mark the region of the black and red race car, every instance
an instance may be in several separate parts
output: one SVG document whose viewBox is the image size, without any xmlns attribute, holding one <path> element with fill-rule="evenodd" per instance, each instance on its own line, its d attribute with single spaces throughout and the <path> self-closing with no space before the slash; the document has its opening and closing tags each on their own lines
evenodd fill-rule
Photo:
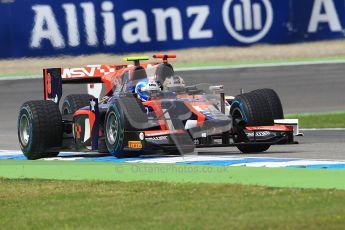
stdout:
<svg viewBox="0 0 345 230">
<path fill-rule="evenodd" d="M 44 100 L 26 102 L 21 106 L 18 118 L 18 137 L 21 148 L 25 156 L 29 159 L 35 159 L 57 156 L 60 151 L 81 151 L 106 152 L 118 157 L 133 157 L 145 154 L 165 153 L 172 154 L 183 154 L 194 152 L 194 148 L 235 146 L 242 152 L 247 153 L 262 152 L 268 150 L 271 145 L 294 143 L 293 127 L 289 125 L 278 125 L 273 122 L 277 119 L 283 119 L 283 109 L 278 95 L 272 89 L 261 89 L 231 97 L 225 96 L 221 85 L 200 84 L 189 86 L 185 85 L 182 78 L 176 75 L 172 65 L 168 62 L 168 58 L 175 58 L 177 55 L 153 55 L 164 61 L 145 64 L 139 63 L 149 57 L 132 57 L 125 60 L 135 62 L 129 65 L 95 65 L 82 68 L 52 68 L 43 70 L 44 92 Z M 88 94 L 72 94 L 65 97 L 60 112 L 59 105 L 62 94 L 63 84 L 95 84 L 103 83 L 105 89 L 102 96 L 92 96 Z M 146 86 L 138 91 L 138 86 L 144 82 Z M 158 86 L 159 89 L 151 91 L 147 89 Z M 145 93 L 146 97 L 141 99 L 139 93 Z"/>
</svg>

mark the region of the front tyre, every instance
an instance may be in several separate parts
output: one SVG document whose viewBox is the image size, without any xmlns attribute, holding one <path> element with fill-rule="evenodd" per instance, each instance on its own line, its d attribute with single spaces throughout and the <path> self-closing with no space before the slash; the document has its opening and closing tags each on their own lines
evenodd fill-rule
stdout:
<svg viewBox="0 0 345 230">
<path fill-rule="evenodd" d="M 272 89 L 258 89 L 251 92 L 254 93 L 262 95 L 267 101 L 269 105 L 270 109 L 272 113 L 273 119 L 284 119 L 283 107 L 282 106 L 281 101 L 277 93 Z"/>
<path fill-rule="evenodd" d="M 269 105 L 266 99 L 263 95 L 253 92 L 247 93 L 236 96 L 231 106 L 230 110 L 230 114 L 234 121 L 234 125 L 238 121 L 244 121 L 247 126 L 266 126 L 273 125 L 273 118 L 271 110 Z M 237 148 L 243 153 L 258 153 L 263 152 L 269 149 L 271 145 L 253 144 L 248 144 L 246 145 L 238 145 Z M 235 127 L 236 133 L 242 133 L 242 135 L 237 135 L 237 138 L 234 139 L 235 143 L 243 143 L 249 141 L 243 131 L 243 128 L 239 127 Z"/>
<path fill-rule="evenodd" d="M 114 104 L 110 106 L 105 117 L 104 127 L 105 133 L 105 141 L 109 152 L 114 156 L 118 158 L 135 157 L 140 155 L 134 152 L 125 151 L 124 149 L 125 145 L 124 141 L 125 133 L 126 128 L 127 130 L 124 114 L 120 107 L 118 103 L 114 103 Z"/>
<path fill-rule="evenodd" d="M 274 120 L 271 112 L 269 104 L 264 96 L 256 93 L 251 92 L 236 96 L 232 104 L 230 109 L 230 113 L 233 119 L 240 119 L 244 121 L 247 126 L 269 126 L 274 124 Z"/>
<path fill-rule="evenodd" d="M 50 149 L 55 147 L 57 148 L 61 146 L 62 140 L 62 118 L 58 107 L 53 101 L 28 101 L 23 104 L 20 109 L 18 119 L 18 139 L 23 153 L 28 159 L 32 160 L 47 157 L 54 157 L 58 155 L 59 151 L 51 151 Z"/>
<path fill-rule="evenodd" d="M 243 153 L 260 153 L 265 151 L 269 149 L 270 147 L 270 145 L 244 145 L 242 146 L 237 146 L 238 149 Z"/>
</svg>

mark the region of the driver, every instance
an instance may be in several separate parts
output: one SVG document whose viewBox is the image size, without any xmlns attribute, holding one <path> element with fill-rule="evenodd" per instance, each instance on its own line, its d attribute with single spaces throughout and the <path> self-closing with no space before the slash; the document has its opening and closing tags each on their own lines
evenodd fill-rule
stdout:
<svg viewBox="0 0 345 230">
<path fill-rule="evenodd" d="M 154 81 L 150 81 L 147 79 L 143 80 L 140 80 L 137 84 L 135 88 L 135 93 L 136 93 L 138 98 L 143 101 L 147 101 L 151 99 L 153 97 L 158 95 L 161 90 L 161 86 L 160 86 L 159 82 Z"/>
<path fill-rule="evenodd" d="M 163 84 L 163 88 L 165 92 L 166 91 L 178 93 L 182 93 L 186 91 L 186 87 L 185 82 L 182 77 L 175 75 L 166 78 Z"/>
</svg>

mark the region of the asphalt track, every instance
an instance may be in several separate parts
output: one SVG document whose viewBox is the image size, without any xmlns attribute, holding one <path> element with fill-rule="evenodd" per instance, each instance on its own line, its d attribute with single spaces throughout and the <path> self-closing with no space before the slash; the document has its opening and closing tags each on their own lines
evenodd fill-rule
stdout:
<svg viewBox="0 0 345 230">
<path fill-rule="evenodd" d="M 345 64 L 324 64 L 322 65 L 288 66 L 280 67 L 269 67 L 211 70 L 178 72 L 184 78 L 187 84 L 206 83 L 219 84 L 223 84 L 227 94 L 234 95 L 238 94 L 241 88 L 248 91 L 259 88 L 271 88 L 276 90 L 280 96 L 286 113 L 320 112 L 324 112 L 345 110 Z M 19 149 L 18 145 L 16 129 L 17 123 L 17 116 L 20 105 L 25 101 L 30 100 L 42 99 L 43 95 L 43 84 L 41 79 L 30 79 L 26 80 L 8 80 L 0 81 L 0 149 L 4 149 L 15 150 Z M 282 146 L 273 146 L 267 153 L 254 155 L 256 156 L 285 157 L 316 159 L 345 159 L 345 131 L 323 130 L 325 131 L 305 131 L 305 137 L 297 139 L 302 143 L 298 145 Z M 200 150 L 200 154 L 221 154 L 243 156 L 236 148 L 216 148 Z M 87 92 L 84 87 L 74 85 L 72 86 L 64 86 L 64 94 Z"/>
</svg>

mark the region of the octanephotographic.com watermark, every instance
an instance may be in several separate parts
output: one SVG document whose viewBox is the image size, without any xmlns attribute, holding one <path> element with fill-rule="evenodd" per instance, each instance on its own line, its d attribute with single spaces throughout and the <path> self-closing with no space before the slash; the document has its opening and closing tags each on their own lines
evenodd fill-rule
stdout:
<svg viewBox="0 0 345 230">
<path fill-rule="evenodd" d="M 228 167 L 223 166 L 219 166 L 215 167 L 204 165 L 192 165 L 162 164 L 136 164 L 130 165 L 132 164 L 130 164 L 124 165 L 116 165 L 114 168 L 115 173 L 124 173 L 129 172 L 127 173 L 149 174 L 174 174 L 179 173 L 183 174 L 202 173 L 223 173 L 227 171 Z"/>
</svg>

